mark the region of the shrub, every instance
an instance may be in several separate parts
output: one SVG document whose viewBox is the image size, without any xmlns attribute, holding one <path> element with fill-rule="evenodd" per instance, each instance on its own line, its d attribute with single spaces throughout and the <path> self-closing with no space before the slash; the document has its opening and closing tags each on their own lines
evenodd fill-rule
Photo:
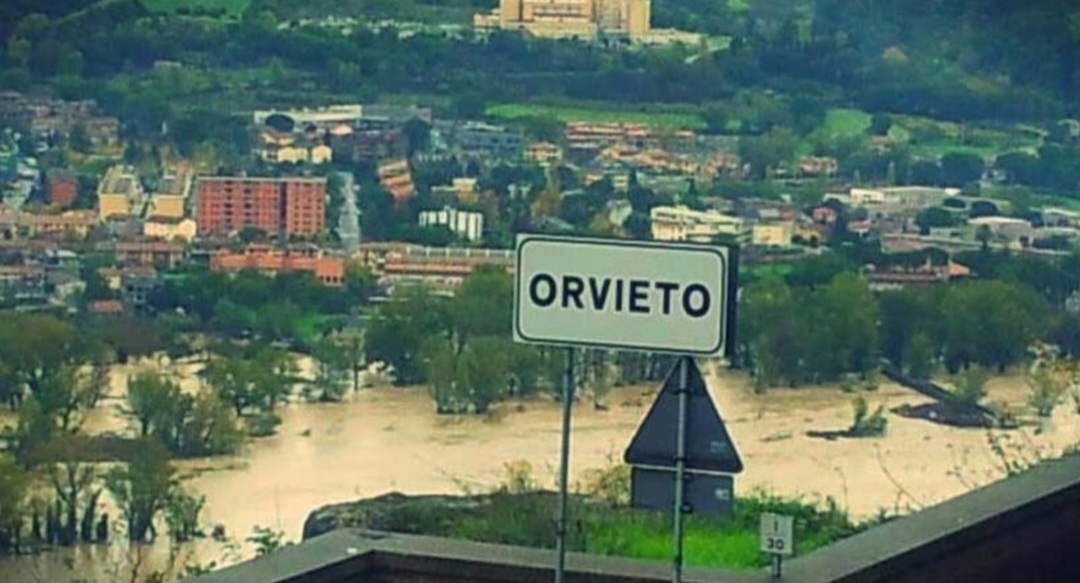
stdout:
<svg viewBox="0 0 1080 583">
<path fill-rule="evenodd" d="M 855 437 L 879 437 L 885 434 L 887 427 L 887 419 L 884 415 L 883 407 L 879 406 L 873 413 L 868 415 L 869 411 L 867 403 L 863 397 L 857 397 L 853 402 L 853 423 L 848 432 L 849 435 Z"/>
</svg>

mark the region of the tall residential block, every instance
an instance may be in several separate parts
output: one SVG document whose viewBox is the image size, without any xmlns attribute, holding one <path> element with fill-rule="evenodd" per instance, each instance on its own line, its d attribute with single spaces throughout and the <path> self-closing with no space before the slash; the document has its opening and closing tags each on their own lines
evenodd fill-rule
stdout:
<svg viewBox="0 0 1080 583">
<path fill-rule="evenodd" d="M 252 226 L 273 235 L 305 235 L 321 233 L 325 228 L 326 180 L 322 178 L 260 178 L 238 177 L 201 177 L 198 181 L 196 209 L 196 219 L 200 235 L 226 235 Z"/>
</svg>

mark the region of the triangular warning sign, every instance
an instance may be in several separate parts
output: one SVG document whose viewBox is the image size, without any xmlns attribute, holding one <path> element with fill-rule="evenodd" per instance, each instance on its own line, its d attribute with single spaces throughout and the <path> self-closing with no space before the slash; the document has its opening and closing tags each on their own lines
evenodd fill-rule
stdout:
<svg viewBox="0 0 1080 583">
<path fill-rule="evenodd" d="M 707 390 L 699 369 L 692 358 L 687 358 L 687 381 L 688 391 L 686 438 L 686 470 L 738 473 L 742 471 L 743 465 L 733 443 Z M 680 365 L 678 361 L 667 377 L 660 392 L 625 452 L 624 461 L 629 464 L 674 468 L 676 464 L 676 444 L 678 424 L 679 400 L 678 389 Z"/>
</svg>

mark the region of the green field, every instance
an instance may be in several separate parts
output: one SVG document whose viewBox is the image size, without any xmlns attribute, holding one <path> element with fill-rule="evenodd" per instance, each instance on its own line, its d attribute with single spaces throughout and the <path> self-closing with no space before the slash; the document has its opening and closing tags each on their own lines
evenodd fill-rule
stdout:
<svg viewBox="0 0 1080 583">
<path fill-rule="evenodd" d="M 835 108 L 827 111 L 824 123 L 821 130 L 834 139 L 861 135 L 869 129 L 871 124 L 871 115 L 861 110 L 851 109 Z"/>
<path fill-rule="evenodd" d="M 141 2 L 146 9 L 152 12 L 164 12 L 175 13 L 177 9 L 181 7 L 196 8 L 206 8 L 210 9 L 221 8 L 226 9 L 228 16 L 237 16 L 241 15 L 251 2 L 251 0 L 141 0 Z"/>
<path fill-rule="evenodd" d="M 705 128 L 705 121 L 696 114 L 658 111 L 650 111 L 648 105 L 636 110 L 612 108 L 593 108 L 521 103 L 511 103 L 491 106 L 486 111 L 487 116 L 508 120 L 532 116 L 551 117 L 567 123 L 572 122 L 607 123 L 630 123 L 648 126 L 681 129 L 700 130 Z"/>
</svg>

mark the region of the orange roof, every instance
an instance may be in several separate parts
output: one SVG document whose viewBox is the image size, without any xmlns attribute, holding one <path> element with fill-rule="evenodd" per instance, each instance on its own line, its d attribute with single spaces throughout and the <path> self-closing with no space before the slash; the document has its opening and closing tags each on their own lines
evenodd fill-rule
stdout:
<svg viewBox="0 0 1080 583">
<path fill-rule="evenodd" d="M 124 311 L 123 304 L 117 300 L 96 300 L 89 303 L 87 307 L 89 312 L 99 314 L 112 314 L 121 313 Z"/>
<path fill-rule="evenodd" d="M 948 265 L 948 273 L 949 277 L 965 277 L 971 275 L 971 270 L 967 267 L 961 264 L 950 261 Z"/>
</svg>

